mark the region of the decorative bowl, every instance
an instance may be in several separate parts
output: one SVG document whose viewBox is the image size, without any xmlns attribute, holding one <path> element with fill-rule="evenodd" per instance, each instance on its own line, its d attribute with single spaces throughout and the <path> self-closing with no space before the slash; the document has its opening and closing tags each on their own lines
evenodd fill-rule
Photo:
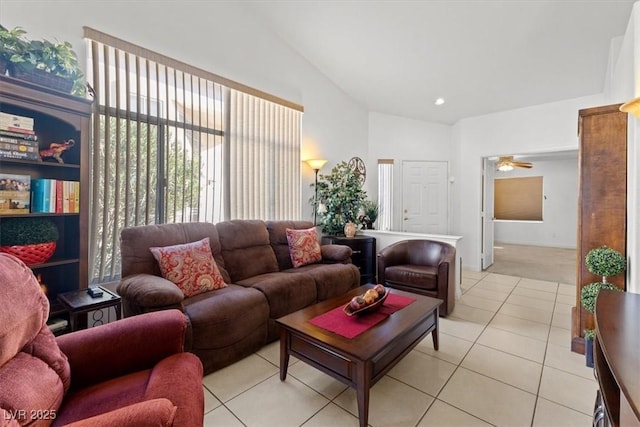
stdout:
<svg viewBox="0 0 640 427">
<path fill-rule="evenodd" d="M 351 316 L 363 314 L 374 311 L 382 305 L 389 294 L 390 290 L 385 288 L 385 293 L 374 302 L 371 304 L 356 310 L 351 309 L 349 302 L 344 306 L 343 311 L 347 316 Z"/>
</svg>

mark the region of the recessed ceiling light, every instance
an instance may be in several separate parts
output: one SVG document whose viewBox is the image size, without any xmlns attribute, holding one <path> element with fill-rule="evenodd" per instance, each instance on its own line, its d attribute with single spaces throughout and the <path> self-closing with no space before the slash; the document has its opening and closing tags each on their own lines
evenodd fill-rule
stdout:
<svg viewBox="0 0 640 427">
<path fill-rule="evenodd" d="M 441 97 L 440 97 L 436 99 L 434 103 L 439 106 L 444 104 L 445 102 L 445 100 Z"/>
</svg>

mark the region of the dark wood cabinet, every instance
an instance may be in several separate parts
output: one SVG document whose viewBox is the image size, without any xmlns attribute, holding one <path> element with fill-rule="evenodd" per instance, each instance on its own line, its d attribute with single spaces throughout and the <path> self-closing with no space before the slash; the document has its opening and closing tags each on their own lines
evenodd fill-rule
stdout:
<svg viewBox="0 0 640 427">
<path fill-rule="evenodd" d="M 323 236 L 322 241 L 323 244 L 337 244 L 349 246 L 352 250 L 352 262 L 359 268 L 361 276 L 361 284 L 376 283 L 376 270 L 375 266 L 376 258 L 376 241 L 375 237 L 357 235 L 349 238 L 342 236 Z"/>
<path fill-rule="evenodd" d="M 611 426 L 640 427 L 640 380 L 638 354 L 640 354 L 640 295 L 636 294 L 604 290 L 598 295 L 595 312 L 596 336 L 594 343 L 594 366 L 599 387 L 599 402 L 596 403 L 594 419 L 606 417 Z M 598 425 L 608 425 L 604 423 Z"/>
<path fill-rule="evenodd" d="M 32 179 L 41 178 L 55 180 L 79 182 L 79 213 L 38 213 L 0 214 L 0 229 L 4 219 L 16 217 L 45 217 L 51 219 L 58 229 L 59 237 L 54 255 L 47 262 L 30 266 L 47 287 L 48 297 L 53 303 L 52 313 L 62 312 L 55 301 L 58 294 L 87 287 L 88 280 L 89 166 L 89 130 L 92 101 L 5 76 L 0 76 L 0 111 L 11 114 L 32 118 L 40 149 L 48 148 L 50 143 L 74 139 L 75 145 L 63 155 L 64 164 L 56 161 L 21 160 L 0 158 L 0 171 L 6 174 L 27 175 Z"/>
<path fill-rule="evenodd" d="M 626 255 L 627 134 L 627 114 L 619 111 L 619 104 L 579 110 L 579 183 L 578 206 L 577 254 L 576 305 L 572 311 L 572 340 L 571 347 L 574 352 L 584 353 L 584 344 L 583 331 L 594 327 L 593 316 L 582 307 L 580 300 L 581 288 L 590 283 L 601 281 L 601 277 L 590 274 L 584 261 L 587 253 L 592 249 L 606 245 Z M 625 273 L 607 279 L 612 283 L 625 289 Z"/>
</svg>

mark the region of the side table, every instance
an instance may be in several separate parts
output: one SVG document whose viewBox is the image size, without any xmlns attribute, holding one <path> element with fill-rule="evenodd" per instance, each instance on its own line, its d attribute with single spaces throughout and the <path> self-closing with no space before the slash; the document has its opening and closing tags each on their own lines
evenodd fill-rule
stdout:
<svg viewBox="0 0 640 427">
<path fill-rule="evenodd" d="M 114 307 L 117 320 L 121 319 L 121 297 L 115 293 L 103 287 L 99 287 L 103 292 L 102 297 L 94 298 L 89 295 L 87 289 L 83 289 L 64 293 L 58 295 L 58 299 L 69 313 L 70 329 L 73 333 L 77 328 L 77 318 L 79 314 L 87 313 L 91 311 Z"/>
<path fill-rule="evenodd" d="M 322 244 L 336 244 L 349 246 L 352 250 L 352 263 L 360 270 L 361 276 L 360 284 L 376 283 L 376 238 L 362 235 L 357 235 L 353 237 L 337 236 L 322 236 Z"/>
</svg>

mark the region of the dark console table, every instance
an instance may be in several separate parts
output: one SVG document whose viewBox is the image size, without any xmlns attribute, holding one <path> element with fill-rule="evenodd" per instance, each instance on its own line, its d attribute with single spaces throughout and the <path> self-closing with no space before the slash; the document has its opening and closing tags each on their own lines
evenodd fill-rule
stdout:
<svg viewBox="0 0 640 427">
<path fill-rule="evenodd" d="M 640 427 L 640 294 L 601 290 L 597 297 L 595 311 L 596 337 L 594 343 L 594 366 L 599 386 L 599 390 L 594 411 L 594 425 L 607 426 Z"/>
<path fill-rule="evenodd" d="M 353 264 L 359 268 L 361 276 L 360 284 L 376 283 L 376 240 L 374 237 L 359 235 L 353 237 L 335 236 L 322 236 L 322 244 L 337 244 L 349 246 L 353 252 L 351 257 Z"/>
</svg>

